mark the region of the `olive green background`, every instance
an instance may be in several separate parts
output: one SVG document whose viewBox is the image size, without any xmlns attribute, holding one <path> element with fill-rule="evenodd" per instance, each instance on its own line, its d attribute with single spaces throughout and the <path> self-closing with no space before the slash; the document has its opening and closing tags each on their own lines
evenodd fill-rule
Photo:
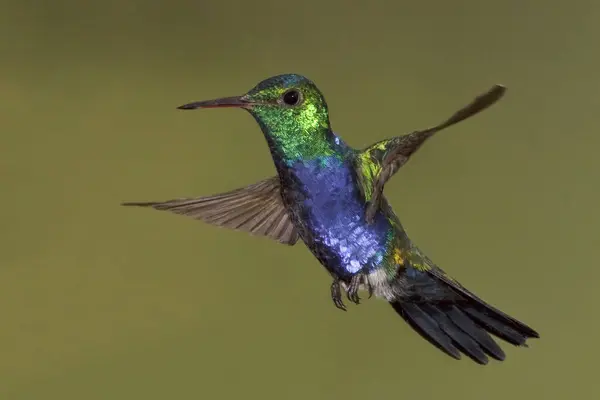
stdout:
<svg viewBox="0 0 600 400">
<path fill-rule="evenodd" d="M 595 369 L 600 348 L 598 239 L 600 192 L 598 150 L 600 3 L 592 1 L 375 1 L 352 4 L 344 1 L 38 1 L 2 2 L 0 10 L 0 181 L 2 189 L 0 219 L 0 399 L 311 399 L 546 399 L 597 398 L 600 384 Z M 302 244 L 290 247 L 161 212 L 119 207 L 120 201 L 155 200 L 211 194 L 243 186 L 275 173 L 263 138 L 252 117 L 239 110 L 183 112 L 174 108 L 186 102 L 243 93 L 265 77 L 292 71 L 311 77 L 327 96 L 334 129 L 355 147 L 437 123 L 496 82 L 508 85 L 508 95 L 492 109 L 436 137 L 388 184 L 386 192 L 415 242 L 446 270 L 486 300 L 538 329 L 542 337 L 523 350 L 503 343 L 508 360 L 482 367 L 466 359 L 454 362 L 411 331 L 382 300 L 371 300 L 340 313 L 329 299 L 329 277 Z"/>
</svg>

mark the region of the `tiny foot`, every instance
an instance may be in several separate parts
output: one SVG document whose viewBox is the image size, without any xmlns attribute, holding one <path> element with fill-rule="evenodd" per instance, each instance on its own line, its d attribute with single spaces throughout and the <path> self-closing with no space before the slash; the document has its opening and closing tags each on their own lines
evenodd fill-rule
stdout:
<svg viewBox="0 0 600 400">
<path fill-rule="evenodd" d="M 347 311 L 345 304 L 344 304 L 342 299 L 341 288 L 339 279 L 334 279 L 330 289 L 331 291 L 331 297 L 334 304 L 337 308 L 343 310 L 343 311 Z"/>
<path fill-rule="evenodd" d="M 350 301 L 356 304 L 360 304 L 360 298 L 358 294 L 359 289 L 360 285 L 362 282 L 362 273 L 361 275 L 360 273 L 353 276 L 349 285 L 347 289 L 347 296 Z"/>
</svg>

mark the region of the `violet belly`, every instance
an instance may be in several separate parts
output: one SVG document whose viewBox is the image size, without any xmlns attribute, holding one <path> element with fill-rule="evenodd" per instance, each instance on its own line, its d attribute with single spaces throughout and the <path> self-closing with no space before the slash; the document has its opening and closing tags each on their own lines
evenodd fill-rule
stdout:
<svg viewBox="0 0 600 400">
<path fill-rule="evenodd" d="M 393 227 L 387 218 L 381 213 L 377 214 L 373 223 L 368 225 L 364 216 L 366 204 L 357 185 L 355 174 L 351 164 L 336 156 L 329 156 L 306 161 L 296 161 L 287 172 L 294 176 L 295 187 L 291 189 L 300 191 L 302 200 L 297 204 L 290 205 L 301 218 L 303 239 L 312 251 L 325 261 L 325 267 L 341 278 L 348 278 L 357 273 L 364 267 L 363 272 L 370 272 L 380 267 L 393 234 Z"/>
</svg>

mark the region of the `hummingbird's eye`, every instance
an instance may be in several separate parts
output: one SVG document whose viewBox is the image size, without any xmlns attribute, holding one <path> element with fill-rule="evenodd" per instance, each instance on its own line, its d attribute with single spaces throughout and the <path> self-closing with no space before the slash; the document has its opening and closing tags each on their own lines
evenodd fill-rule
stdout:
<svg viewBox="0 0 600 400">
<path fill-rule="evenodd" d="M 282 99 L 283 103 L 284 103 L 289 106 L 294 106 L 298 105 L 301 101 L 302 100 L 302 96 L 300 92 L 299 91 L 295 89 L 290 89 L 292 90 L 289 90 L 283 94 Z"/>
</svg>

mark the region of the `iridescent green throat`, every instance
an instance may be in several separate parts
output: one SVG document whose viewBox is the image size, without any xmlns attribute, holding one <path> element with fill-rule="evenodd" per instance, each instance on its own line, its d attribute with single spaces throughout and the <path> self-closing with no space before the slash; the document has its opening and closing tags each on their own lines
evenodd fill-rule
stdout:
<svg viewBox="0 0 600 400">
<path fill-rule="evenodd" d="M 299 113 L 295 110 L 269 106 L 257 107 L 251 112 L 259 124 L 272 152 L 273 157 L 278 158 L 286 164 L 290 164 L 300 160 L 307 161 L 336 154 L 334 138 L 329 127 L 326 112 L 320 111 L 310 105 Z"/>
</svg>

